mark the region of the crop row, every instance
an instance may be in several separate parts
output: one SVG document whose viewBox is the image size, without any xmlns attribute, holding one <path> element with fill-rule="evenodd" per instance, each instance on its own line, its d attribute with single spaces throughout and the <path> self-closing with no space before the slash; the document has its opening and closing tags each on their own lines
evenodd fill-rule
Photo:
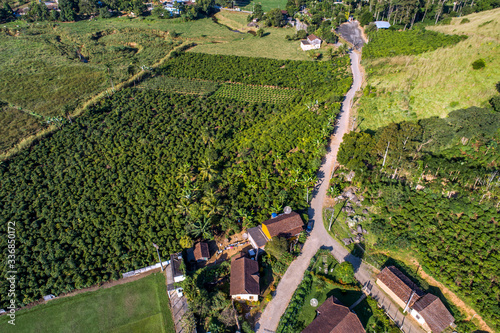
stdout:
<svg viewBox="0 0 500 333">
<path fill-rule="evenodd" d="M 149 79 L 142 83 L 140 87 L 144 88 L 158 90 L 177 93 L 183 94 L 196 95 L 209 95 L 216 91 L 220 86 L 217 82 L 191 79 L 170 77 L 161 75 Z"/>
<path fill-rule="evenodd" d="M 297 94 L 299 90 L 274 88 L 270 87 L 254 86 L 235 84 L 224 84 L 215 92 L 214 97 L 221 97 L 233 99 L 235 100 L 253 103 L 260 103 L 267 102 L 275 104 L 281 104 L 289 101 Z"/>
</svg>

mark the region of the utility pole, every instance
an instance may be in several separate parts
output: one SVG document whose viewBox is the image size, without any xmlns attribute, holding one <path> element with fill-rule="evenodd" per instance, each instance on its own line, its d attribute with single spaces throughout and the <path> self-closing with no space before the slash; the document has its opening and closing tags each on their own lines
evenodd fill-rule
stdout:
<svg viewBox="0 0 500 333">
<path fill-rule="evenodd" d="M 161 259 L 159 252 L 159 246 L 157 244 L 153 243 L 153 245 L 156 249 L 158 256 L 161 267 L 161 271 L 165 270 L 163 268 L 163 267 Z"/>
<path fill-rule="evenodd" d="M 335 213 L 335 209 L 332 209 L 331 213 L 332 212 L 330 219 L 329 226 L 329 231 L 331 231 L 331 227 L 333 220 L 334 215 Z"/>
</svg>

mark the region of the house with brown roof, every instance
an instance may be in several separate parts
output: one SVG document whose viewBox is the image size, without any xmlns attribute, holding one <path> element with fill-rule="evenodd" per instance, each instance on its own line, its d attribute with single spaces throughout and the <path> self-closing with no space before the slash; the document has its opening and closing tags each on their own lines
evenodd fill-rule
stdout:
<svg viewBox="0 0 500 333">
<path fill-rule="evenodd" d="M 446 308 L 439 298 L 432 294 L 427 294 L 416 301 L 411 310 L 410 313 L 422 326 L 428 332 L 440 333 L 454 323 L 454 318 Z"/>
<path fill-rule="evenodd" d="M 380 286 L 382 290 L 386 293 L 401 307 L 407 311 L 420 297 L 424 296 L 424 294 L 415 283 L 414 283 L 405 275 L 394 266 L 388 266 L 383 269 L 377 277 L 376 283 Z"/>
<path fill-rule="evenodd" d="M 426 331 L 431 332 L 439 333 L 454 323 L 454 318 L 437 296 L 430 294 L 426 294 L 418 288 L 418 286 L 414 283 L 405 275 L 394 266 L 388 266 L 383 269 L 377 277 L 376 283 L 380 286 L 382 290 L 390 296 L 398 305 L 404 309 L 403 312 L 409 311 L 412 316 L 419 322 Z"/>
<path fill-rule="evenodd" d="M 317 316 L 301 333 L 366 333 L 358 317 L 332 295 L 317 309 Z"/>
<path fill-rule="evenodd" d="M 260 293 L 259 276 L 259 267 L 258 262 L 249 258 L 245 257 L 243 253 L 238 254 L 231 259 L 230 286 L 230 294 L 233 299 L 240 300 L 257 301 Z"/>
<path fill-rule="evenodd" d="M 207 261 L 210 257 L 209 248 L 208 244 L 204 242 L 200 242 L 195 245 L 194 250 L 194 256 L 196 261 L 199 262 Z"/>
<path fill-rule="evenodd" d="M 289 213 L 284 213 L 280 215 L 263 222 L 261 226 L 251 228 L 247 230 L 248 239 L 255 249 L 264 249 L 265 245 L 274 237 L 279 237 L 290 238 L 295 236 L 304 230 L 304 224 L 299 214 L 293 211 Z"/>
<path fill-rule="evenodd" d="M 291 212 L 282 214 L 276 217 L 263 222 L 262 226 L 262 230 L 265 236 L 270 240 L 274 237 L 279 237 L 290 238 L 299 234 L 303 229 L 304 225 L 302 220 L 299 214 L 295 212 Z"/>
<path fill-rule="evenodd" d="M 316 36 L 312 34 L 305 39 L 306 40 L 301 40 L 301 47 L 303 51 L 305 51 L 315 49 L 319 49 L 321 46 L 322 40 Z"/>
</svg>

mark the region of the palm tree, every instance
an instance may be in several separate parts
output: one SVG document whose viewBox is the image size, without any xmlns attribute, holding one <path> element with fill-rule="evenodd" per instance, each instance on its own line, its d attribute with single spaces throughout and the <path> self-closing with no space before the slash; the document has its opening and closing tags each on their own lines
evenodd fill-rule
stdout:
<svg viewBox="0 0 500 333">
<path fill-rule="evenodd" d="M 212 178 L 215 171 L 212 166 L 212 163 L 206 159 L 204 159 L 200 161 L 200 165 L 198 168 L 200 172 L 200 175 L 203 181 L 207 179 L 210 181 Z"/>
<path fill-rule="evenodd" d="M 195 222 L 188 225 L 187 228 L 188 232 L 195 238 L 211 239 L 212 238 L 212 234 L 210 229 L 211 227 L 211 221 L 210 217 L 206 216 L 203 216 L 203 217 Z"/>
<path fill-rule="evenodd" d="M 184 163 L 177 171 L 177 179 L 183 179 L 181 180 L 185 183 L 191 180 L 193 176 L 193 174 L 191 170 L 191 165 L 188 163 Z"/>
<path fill-rule="evenodd" d="M 180 214 L 184 216 L 188 215 L 190 211 L 190 201 L 186 198 L 181 198 L 179 202 L 176 206 L 175 212 L 176 214 Z"/>
</svg>

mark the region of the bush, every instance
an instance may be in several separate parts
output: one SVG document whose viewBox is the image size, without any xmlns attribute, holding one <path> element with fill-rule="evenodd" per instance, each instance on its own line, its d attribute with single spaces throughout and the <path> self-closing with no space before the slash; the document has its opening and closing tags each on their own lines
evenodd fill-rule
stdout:
<svg viewBox="0 0 500 333">
<path fill-rule="evenodd" d="M 460 24 L 463 24 L 468 23 L 471 21 L 467 18 L 465 18 L 461 20 Z"/>
<path fill-rule="evenodd" d="M 478 70 L 484 68 L 486 65 L 485 61 L 483 60 L 485 59 L 479 59 L 477 60 L 472 63 L 472 67 L 474 70 Z"/>
<path fill-rule="evenodd" d="M 490 104 L 496 112 L 500 112 L 500 96 L 495 96 L 490 100 Z"/>
</svg>

